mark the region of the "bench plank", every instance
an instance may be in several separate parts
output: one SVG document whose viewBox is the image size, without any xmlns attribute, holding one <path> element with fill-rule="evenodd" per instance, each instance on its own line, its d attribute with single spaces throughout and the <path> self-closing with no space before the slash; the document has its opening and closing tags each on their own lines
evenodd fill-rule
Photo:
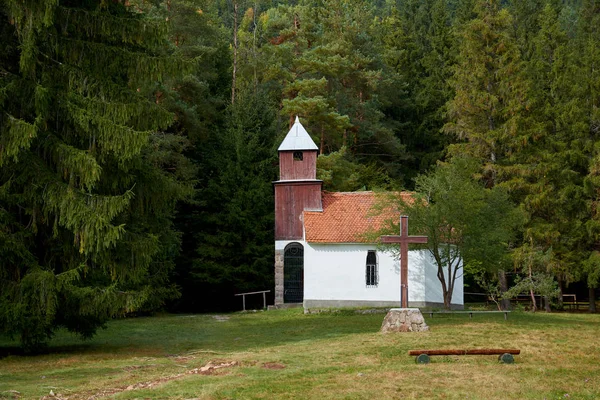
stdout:
<svg viewBox="0 0 600 400">
<path fill-rule="evenodd" d="M 431 355 L 501 355 L 506 353 L 516 355 L 521 354 L 519 349 L 455 349 L 435 349 L 433 350 L 410 350 L 409 353 L 410 356 L 417 356 L 422 354 Z"/>
<path fill-rule="evenodd" d="M 508 311 L 429 311 L 425 313 L 428 313 L 433 319 L 433 314 L 444 314 L 448 315 L 455 314 L 469 314 L 469 317 L 472 318 L 474 313 L 475 314 L 500 313 L 504 313 L 504 319 L 507 320 L 508 313 L 512 312 L 507 310 Z"/>
</svg>

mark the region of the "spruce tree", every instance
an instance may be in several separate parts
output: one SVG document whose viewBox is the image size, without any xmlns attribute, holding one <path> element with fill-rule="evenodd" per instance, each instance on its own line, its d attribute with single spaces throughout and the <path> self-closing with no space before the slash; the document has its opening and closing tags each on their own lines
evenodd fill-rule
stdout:
<svg viewBox="0 0 600 400">
<path fill-rule="evenodd" d="M 180 289 L 181 297 L 167 303 L 170 311 L 197 311 L 198 294 L 202 289 L 202 284 L 190 278 L 190 272 L 197 257 L 197 237 L 200 232 L 210 229 L 200 215 L 200 208 L 206 203 L 201 196 L 201 190 L 213 176 L 212 154 L 205 151 L 223 131 L 226 115 L 224 111 L 231 100 L 231 60 L 229 42 L 230 36 L 219 14 L 219 4 L 204 0 L 174 0 L 170 3 L 169 20 L 172 25 L 169 34 L 170 41 L 175 47 L 175 54 L 196 60 L 194 67 L 184 76 L 176 76 L 169 79 L 160 86 L 162 97 L 161 104 L 177 116 L 168 131 L 178 137 L 189 141 L 184 153 L 194 164 L 195 191 L 192 200 L 178 203 L 175 224 L 176 229 L 181 232 L 180 251 L 175 260 L 175 266 L 170 275 L 170 281 Z"/>
<path fill-rule="evenodd" d="M 177 251 L 179 238 L 170 225 L 174 202 L 190 193 L 179 167 L 187 162 L 181 156 L 181 140 L 161 133 L 172 121 L 172 115 L 161 106 L 159 92 L 154 91 L 155 82 L 182 70 L 182 62 L 172 57 L 166 39 L 167 27 L 163 13 L 143 3 L 89 1 L 85 2 L 43 0 L 26 2 L 6 0 L 0 6 L 0 238 L 0 306 L 0 330 L 18 336 L 25 347 L 32 348 L 46 341 L 59 326 L 88 338 L 111 317 L 140 309 L 175 293 L 167 284 L 170 254 Z"/>
<path fill-rule="evenodd" d="M 447 104 L 449 122 L 443 127 L 446 132 L 454 135 L 461 142 L 450 146 L 449 150 L 451 154 L 467 154 L 480 160 L 482 164 L 482 176 L 490 187 L 505 180 L 506 167 L 514 163 L 513 155 L 517 154 L 522 146 L 527 144 L 527 140 L 522 137 L 529 132 L 522 129 L 527 106 L 527 84 L 524 79 L 522 63 L 519 50 L 509 30 L 512 20 L 510 13 L 500 7 L 499 1 L 491 0 L 481 0 L 476 5 L 477 16 L 462 29 L 459 53 L 451 82 L 456 96 Z"/>
<path fill-rule="evenodd" d="M 530 85 L 528 97 L 530 101 L 530 146 L 519 155 L 520 163 L 508 184 L 528 215 L 528 222 L 525 228 L 523 242 L 515 251 L 516 259 L 545 259 L 542 273 L 551 272 L 562 286 L 577 279 L 579 266 L 587 256 L 585 251 L 586 229 L 582 221 L 589 218 L 589 209 L 583 189 L 583 179 L 587 170 L 587 165 L 584 147 L 580 146 L 577 118 L 577 100 L 573 98 L 571 76 L 576 75 L 568 38 L 560 23 L 560 7 L 549 3 L 535 16 L 539 23 L 539 29 L 528 42 L 530 53 L 526 71 Z"/>
<path fill-rule="evenodd" d="M 509 180 L 523 148 L 529 144 L 527 124 L 527 92 L 528 84 L 523 72 L 523 65 L 515 39 L 510 34 L 512 18 L 508 10 L 502 9 L 499 0 L 479 0 L 475 6 L 476 17 L 467 24 L 461 32 L 457 62 L 451 82 L 455 94 L 453 99 L 447 104 L 449 122 L 443 127 L 446 132 L 454 135 L 459 142 L 448 147 L 451 155 L 467 155 L 480 161 L 481 168 L 479 174 L 488 187 L 493 187 L 505 181 Z M 505 271 L 499 270 L 498 277 L 503 292 L 509 289 Z M 509 303 L 504 301 L 503 308 L 509 307 Z"/>
<path fill-rule="evenodd" d="M 252 90 L 238 91 L 236 103 L 228 108 L 226 127 L 204 143 L 202 153 L 205 158 L 203 175 L 207 177 L 199 183 L 198 196 L 199 203 L 195 209 L 196 223 L 200 228 L 198 232 L 194 232 L 195 254 L 190 256 L 189 269 L 180 271 L 183 294 L 179 308 L 188 311 L 229 310 L 239 305 L 239 298 L 232 296 L 237 293 L 269 289 L 273 286 L 274 232 L 274 200 L 272 192 L 272 182 L 277 179 L 276 123 L 276 111 L 263 93 L 254 94 Z"/>
<path fill-rule="evenodd" d="M 584 276 L 589 289 L 590 301 L 590 311 L 592 311 L 592 303 L 595 299 L 595 290 L 600 283 L 600 266 L 597 243 L 600 238 L 600 217 L 598 213 L 598 209 L 600 202 L 600 147 L 598 143 L 600 139 L 600 72 L 598 68 L 600 61 L 600 2 L 593 0 L 585 0 L 582 4 L 578 20 L 577 31 L 578 37 L 576 42 L 577 68 L 576 81 L 573 87 L 574 95 L 579 101 L 579 108 L 580 146 L 585 145 L 586 154 L 589 161 L 588 173 L 584 181 L 589 200 L 591 219 L 582 222 L 587 229 L 588 259 L 584 261 L 582 275 Z"/>
<path fill-rule="evenodd" d="M 384 111 L 404 123 L 396 128 L 396 134 L 406 147 L 409 158 L 403 165 L 404 174 L 413 177 L 433 166 L 443 156 L 444 148 L 451 142 L 450 137 L 440 132 L 444 122 L 445 105 L 451 99 L 453 92 L 449 82 L 456 56 L 456 41 L 453 33 L 451 4 L 445 0 L 429 0 L 425 1 L 407 1 L 392 9 L 388 18 L 392 18 L 395 24 L 386 28 L 384 43 L 388 53 L 398 55 L 390 60 L 386 60 L 403 79 L 408 99 L 400 100 L 399 95 L 391 108 Z M 392 29 L 398 30 L 395 36 L 389 34 Z"/>
</svg>

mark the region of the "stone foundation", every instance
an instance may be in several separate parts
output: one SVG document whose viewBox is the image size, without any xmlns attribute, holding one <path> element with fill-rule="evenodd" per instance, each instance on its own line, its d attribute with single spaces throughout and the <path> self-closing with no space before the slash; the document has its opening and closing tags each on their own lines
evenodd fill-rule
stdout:
<svg viewBox="0 0 600 400">
<path fill-rule="evenodd" d="M 284 250 L 279 250 L 275 249 L 275 289 L 274 306 L 284 305 Z"/>
<path fill-rule="evenodd" d="M 420 310 L 417 308 L 394 308 L 389 311 L 384 319 L 381 329 L 381 333 L 394 332 L 417 332 L 428 331 L 429 327 L 425 322 Z"/>
</svg>

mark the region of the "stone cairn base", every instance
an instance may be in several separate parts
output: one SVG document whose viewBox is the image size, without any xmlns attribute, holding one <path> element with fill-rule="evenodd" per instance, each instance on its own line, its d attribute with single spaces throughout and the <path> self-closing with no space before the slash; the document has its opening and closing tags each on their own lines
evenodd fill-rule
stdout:
<svg viewBox="0 0 600 400">
<path fill-rule="evenodd" d="M 382 333 L 393 332 L 417 332 L 428 331 L 429 327 L 425 322 L 420 310 L 417 308 L 392 308 L 387 314 L 382 324 L 381 331 Z"/>
</svg>

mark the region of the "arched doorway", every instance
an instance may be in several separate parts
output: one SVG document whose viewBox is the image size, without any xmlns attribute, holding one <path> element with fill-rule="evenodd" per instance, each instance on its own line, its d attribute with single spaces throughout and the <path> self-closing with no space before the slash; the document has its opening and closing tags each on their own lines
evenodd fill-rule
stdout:
<svg viewBox="0 0 600 400">
<path fill-rule="evenodd" d="M 303 246 L 299 243 L 290 243 L 285 247 L 284 254 L 284 303 L 299 303 L 303 302 L 303 255 L 304 251 Z"/>
</svg>

